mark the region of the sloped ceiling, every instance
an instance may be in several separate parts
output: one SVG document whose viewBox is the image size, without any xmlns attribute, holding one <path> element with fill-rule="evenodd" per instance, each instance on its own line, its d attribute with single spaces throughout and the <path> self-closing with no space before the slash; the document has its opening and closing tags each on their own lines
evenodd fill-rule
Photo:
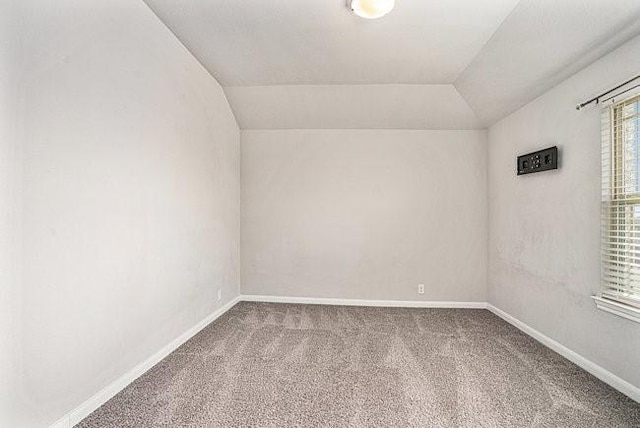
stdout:
<svg viewBox="0 0 640 428">
<path fill-rule="evenodd" d="M 515 5 L 518 0 L 398 0 L 396 9 L 382 20 L 366 20 L 355 16 L 346 6 L 345 0 L 145 0 L 150 7 L 223 86 L 248 86 L 302 84 L 322 85 L 331 84 L 376 84 L 399 83 L 437 84 L 451 83 L 475 56 Z"/>
<path fill-rule="evenodd" d="M 489 125 L 506 116 L 640 33 L 640 0 L 521 0 L 517 7 L 501 25 L 490 40 L 455 82 L 455 86 L 484 124 Z"/>
<path fill-rule="evenodd" d="M 239 124 L 242 129 L 333 128 L 480 129 L 498 120 L 640 32 L 640 0 L 460 0 L 454 1 L 398 0 L 394 12 L 379 20 L 371 21 L 358 18 L 349 11 L 344 0 L 303 1 L 275 0 L 260 2 L 253 0 L 144 0 L 150 8 L 224 87 Z"/>
<path fill-rule="evenodd" d="M 241 128 L 246 129 L 450 129 L 477 129 L 482 127 L 480 121 L 452 85 L 393 85 L 289 85 L 240 87 L 225 87 L 227 96 Z"/>
</svg>

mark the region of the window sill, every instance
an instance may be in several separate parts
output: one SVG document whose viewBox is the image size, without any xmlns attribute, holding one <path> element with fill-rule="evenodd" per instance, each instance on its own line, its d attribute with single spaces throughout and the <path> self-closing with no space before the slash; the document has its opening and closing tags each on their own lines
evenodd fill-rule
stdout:
<svg viewBox="0 0 640 428">
<path fill-rule="evenodd" d="M 627 305 L 597 296 L 592 296 L 596 304 L 597 308 L 616 315 L 636 322 L 640 323 L 640 309 L 635 308 L 631 306 Z"/>
</svg>

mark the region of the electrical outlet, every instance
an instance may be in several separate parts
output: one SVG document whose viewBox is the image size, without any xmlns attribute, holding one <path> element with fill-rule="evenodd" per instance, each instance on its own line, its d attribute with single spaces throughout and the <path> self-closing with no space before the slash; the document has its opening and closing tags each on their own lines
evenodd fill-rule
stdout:
<svg viewBox="0 0 640 428">
<path fill-rule="evenodd" d="M 418 294 L 424 294 L 424 286 L 425 288 L 424 284 L 418 284 Z"/>
<path fill-rule="evenodd" d="M 222 292 L 219 288 L 217 294 L 217 299 L 219 302 L 222 298 Z"/>
</svg>

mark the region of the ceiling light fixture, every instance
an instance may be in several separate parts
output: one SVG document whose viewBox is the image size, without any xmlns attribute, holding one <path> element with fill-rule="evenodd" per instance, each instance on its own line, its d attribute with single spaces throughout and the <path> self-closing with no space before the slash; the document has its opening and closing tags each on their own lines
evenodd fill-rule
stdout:
<svg viewBox="0 0 640 428">
<path fill-rule="evenodd" d="M 363 18 L 370 19 L 376 19 L 386 15 L 395 7 L 395 0 L 350 0 L 350 7 L 355 14 Z"/>
</svg>

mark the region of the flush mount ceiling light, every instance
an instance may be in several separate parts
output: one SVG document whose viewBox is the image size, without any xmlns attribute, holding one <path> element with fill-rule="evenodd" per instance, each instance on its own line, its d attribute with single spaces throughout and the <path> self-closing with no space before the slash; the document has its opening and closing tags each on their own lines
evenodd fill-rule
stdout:
<svg viewBox="0 0 640 428">
<path fill-rule="evenodd" d="M 350 7 L 355 14 L 363 18 L 370 19 L 376 19 L 386 15 L 395 7 L 395 0 L 349 0 Z"/>
</svg>

